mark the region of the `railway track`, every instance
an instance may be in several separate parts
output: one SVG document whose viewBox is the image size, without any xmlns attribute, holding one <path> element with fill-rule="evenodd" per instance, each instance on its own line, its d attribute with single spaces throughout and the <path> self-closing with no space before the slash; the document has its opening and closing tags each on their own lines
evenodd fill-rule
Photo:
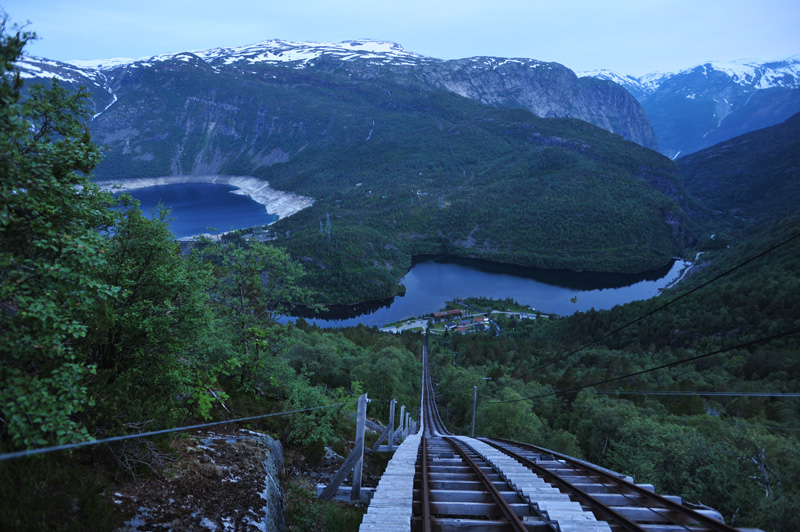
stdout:
<svg viewBox="0 0 800 532">
<path fill-rule="evenodd" d="M 414 481 L 412 532 L 449 531 L 579 531 L 606 532 L 732 532 L 738 530 L 722 522 L 719 513 L 710 509 L 692 509 L 682 504 L 679 498 L 654 494 L 652 487 L 634 484 L 623 476 L 533 445 L 494 439 L 473 439 L 450 434 L 439 416 L 428 368 L 427 341 L 423 349 L 423 410 L 424 430 L 419 450 Z"/>
<path fill-rule="evenodd" d="M 501 530 L 506 531 L 553 530 L 538 518 L 538 514 L 493 468 L 491 464 L 472 449 L 453 437 L 447 430 L 440 418 L 435 403 L 431 381 L 428 372 L 426 341 L 423 350 L 423 421 L 424 430 L 420 446 L 414 483 L 412 530 L 424 532 L 452 530 Z"/>
</svg>

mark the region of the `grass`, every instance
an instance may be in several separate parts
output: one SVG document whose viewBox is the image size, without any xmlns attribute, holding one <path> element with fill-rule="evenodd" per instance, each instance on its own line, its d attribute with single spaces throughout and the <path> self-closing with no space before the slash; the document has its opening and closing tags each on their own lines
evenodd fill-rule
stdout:
<svg viewBox="0 0 800 532">
<path fill-rule="evenodd" d="M 344 532 L 357 531 L 359 527 L 363 516 L 366 511 L 366 507 L 357 506 L 318 499 L 316 495 L 316 489 L 309 479 L 302 478 L 288 479 L 285 485 L 286 506 L 285 511 L 288 532 L 314 532 L 322 530 L 329 532 Z"/>
</svg>

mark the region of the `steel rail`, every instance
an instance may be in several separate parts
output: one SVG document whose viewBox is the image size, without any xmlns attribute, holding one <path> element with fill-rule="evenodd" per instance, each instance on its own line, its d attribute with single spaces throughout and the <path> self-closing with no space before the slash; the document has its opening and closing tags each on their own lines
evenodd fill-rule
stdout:
<svg viewBox="0 0 800 532">
<path fill-rule="evenodd" d="M 464 462 L 468 464 L 474 473 L 479 479 L 503 514 L 503 515 L 513 529 L 518 532 L 527 532 L 527 528 L 495 487 L 492 482 L 463 448 L 461 443 L 450 437 L 443 437 L 443 439 L 451 445 Z"/>
<path fill-rule="evenodd" d="M 447 429 L 442 421 L 438 411 L 433 393 L 433 388 L 428 361 L 427 335 L 423 342 L 423 377 L 424 395 L 423 406 L 425 422 L 425 430 L 431 433 L 435 431 L 447 435 L 451 434 Z"/>
<path fill-rule="evenodd" d="M 448 443 L 483 485 L 485 490 L 490 496 L 513 531 L 520 532 L 527 532 L 528 530 L 506 500 L 493 484 L 491 480 L 487 475 L 465 450 L 466 444 L 461 443 L 448 436 L 450 433 L 446 428 L 439 415 L 433 394 L 433 388 L 428 365 L 427 337 L 423 346 L 424 389 L 423 400 L 423 416 L 425 420 L 425 434 L 422 440 L 423 449 L 422 453 L 421 482 L 422 495 L 423 531 L 428 532 L 432 526 L 433 519 L 431 515 L 428 479 L 428 454 L 427 450 L 428 434 L 441 433 L 444 441 Z"/>
<path fill-rule="evenodd" d="M 739 532 L 736 528 L 706 515 L 695 511 L 683 505 L 649 491 L 635 484 L 585 462 L 579 461 L 571 457 L 543 448 L 530 444 L 495 438 L 496 441 L 515 445 L 519 447 L 527 448 L 543 454 L 549 454 L 578 470 L 588 471 L 595 475 L 621 486 L 644 498 L 656 502 L 664 508 L 674 511 L 685 517 L 692 519 L 714 531 L 721 532 Z M 483 440 L 488 444 L 488 440 Z"/>
<path fill-rule="evenodd" d="M 486 443 L 518 461 L 526 467 L 530 469 L 550 483 L 558 486 L 561 490 L 573 495 L 584 503 L 590 506 L 600 514 L 596 517 L 606 521 L 611 520 L 629 532 L 647 532 L 644 528 L 635 522 L 620 514 L 612 508 L 593 497 L 588 493 L 574 486 L 551 471 L 509 449 L 490 439 L 481 439 Z"/>
<path fill-rule="evenodd" d="M 423 532 L 432 532 L 432 524 L 428 476 L 428 468 L 427 437 L 423 436 L 421 441 L 422 451 L 422 487 L 422 498 L 423 526 Z"/>
</svg>

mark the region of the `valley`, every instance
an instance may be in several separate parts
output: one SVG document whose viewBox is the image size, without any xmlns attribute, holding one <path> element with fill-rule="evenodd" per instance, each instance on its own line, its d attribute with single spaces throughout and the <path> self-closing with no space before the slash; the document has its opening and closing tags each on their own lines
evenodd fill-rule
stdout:
<svg viewBox="0 0 800 532">
<path fill-rule="evenodd" d="M 529 267 L 605 272 L 637 273 L 663 267 L 699 237 L 686 212 L 693 209 L 669 161 L 627 139 L 654 146 L 642 109 L 627 92 L 611 83 L 580 79 L 561 65 L 532 61 L 501 61 L 488 58 L 465 61 L 443 61 L 422 57 L 379 42 L 361 41 L 338 47 L 269 41 L 244 48 L 207 50 L 88 67 L 31 59 L 20 64 L 27 77 L 59 73 L 65 85 L 86 82 L 100 112 L 89 124 L 95 139 L 108 147 L 94 177 L 101 182 L 162 175 L 249 175 L 268 182 L 270 187 L 315 201 L 273 225 L 282 245 L 307 268 L 307 282 L 319 290 L 322 304 L 344 304 L 389 298 L 401 292 L 398 282 L 417 254 L 449 254 Z M 526 91 L 503 89 L 512 82 Z M 108 86 L 116 99 L 110 107 Z M 518 101 L 503 95 L 518 94 Z"/>
<path fill-rule="evenodd" d="M 800 329 L 800 155 L 799 115 L 702 147 L 682 125 L 671 131 L 687 144 L 673 144 L 634 93 L 611 81 L 579 77 L 562 65 L 535 60 L 479 57 L 448 61 L 424 57 L 382 40 L 308 44 L 274 40 L 243 47 L 200 50 L 129 60 L 72 64 L 21 55 L 30 33 L 7 34 L 3 25 L 0 60 L 0 359 L 0 524 L 6 530 L 117 530 L 166 527 L 179 514 L 184 529 L 263 529 L 260 492 L 286 518 L 269 518 L 281 531 L 356 530 L 364 508 L 320 500 L 316 489 L 358 446 L 373 447 L 396 402 L 417 415 L 422 397 L 423 357 L 428 390 L 450 431 L 533 442 L 632 477 L 695 506 L 713 507 L 732 527 L 788 532 L 800 529 Z M 276 219 L 263 239 L 252 228 L 227 230 L 218 239 L 176 243 L 165 212 L 150 217 L 108 192 L 194 184 L 234 186 Z M 377 326 L 453 307 L 452 300 L 463 297 L 493 319 L 490 329 L 463 335 L 454 325 L 424 336 L 414 327 L 388 334 Z M 367 393 L 374 430 L 359 443 L 356 399 Z M 795 101 L 788 73 L 777 100 L 752 96 L 779 115 Z M 370 483 L 380 479 L 388 459 L 376 451 L 364 452 Z M 329 325 L 320 320 L 335 310 L 366 312 L 358 321 Z M 658 87 L 665 99 L 713 101 L 717 94 L 688 99 L 665 80 Z M 297 308 L 307 308 L 309 319 L 288 319 Z M 671 160 L 671 150 L 696 152 Z M 560 319 L 530 319 L 533 311 Z"/>
<path fill-rule="evenodd" d="M 405 292 L 391 299 L 344 306 L 330 306 L 327 312 L 299 314 L 309 323 L 321 327 L 351 327 L 359 325 L 382 327 L 389 323 L 427 315 L 442 309 L 448 301 L 473 297 L 514 301 L 548 314 L 564 316 L 583 311 L 609 309 L 614 306 L 657 296 L 662 288 L 666 287 L 691 266 L 690 262 L 678 261 L 667 267 L 642 274 L 599 274 L 512 267 L 494 263 L 450 257 L 418 257 L 401 280 Z"/>
</svg>

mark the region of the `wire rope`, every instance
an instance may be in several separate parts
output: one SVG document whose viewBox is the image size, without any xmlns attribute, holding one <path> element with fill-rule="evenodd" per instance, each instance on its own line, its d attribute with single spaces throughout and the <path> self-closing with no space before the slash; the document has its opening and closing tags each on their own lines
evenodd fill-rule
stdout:
<svg viewBox="0 0 800 532">
<path fill-rule="evenodd" d="M 578 348 L 539 366 L 532 369 L 536 370 L 541 370 L 566 359 L 591 346 L 645 319 L 713 283 L 747 265 L 759 259 L 773 251 L 791 242 L 800 237 L 800 233 L 797 233 L 751 258 L 718 275 L 710 280 L 703 283 L 696 287 L 653 309 L 633 320 L 583 345 Z"/>
<path fill-rule="evenodd" d="M 356 402 L 346 402 L 294 410 L 270 414 L 266 414 L 235 419 L 187 426 L 164 429 L 144 433 L 124 435 L 98 440 L 92 440 L 55 446 L 24 450 L 0 455 L 0 461 L 29 456 L 102 444 L 120 441 L 147 437 L 175 432 L 193 430 L 226 424 L 241 422 L 318 410 L 354 404 Z"/>
<path fill-rule="evenodd" d="M 560 394 L 574 393 L 584 389 L 633 377 L 686 363 L 695 361 L 715 355 L 724 353 L 735 349 L 739 349 L 767 342 L 784 337 L 794 335 L 800 333 L 800 329 L 794 329 L 785 332 L 753 340 L 707 353 L 646 369 L 625 375 L 604 380 L 576 387 L 551 392 L 544 394 L 516 399 L 503 401 L 490 401 L 485 404 L 500 404 L 517 402 L 553 396 Z"/>
</svg>

